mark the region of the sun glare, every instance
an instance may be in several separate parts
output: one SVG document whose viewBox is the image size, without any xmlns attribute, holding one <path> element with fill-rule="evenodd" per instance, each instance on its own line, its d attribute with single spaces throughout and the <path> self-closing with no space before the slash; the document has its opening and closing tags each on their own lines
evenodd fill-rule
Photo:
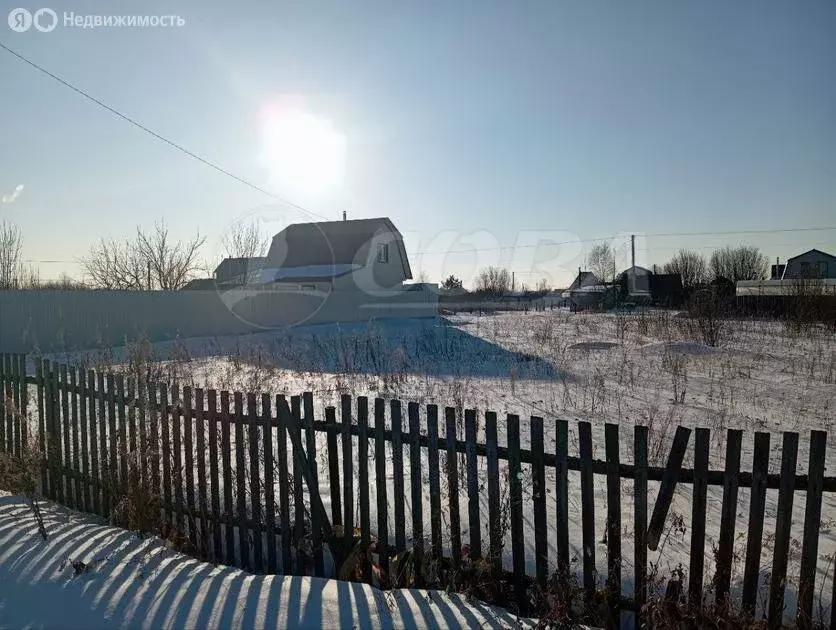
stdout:
<svg viewBox="0 0 836 630">
<path fill-rule="evenodd" d="M 262 109 L 260 120 L 261 146 L 260 162 L 267 170 L 272 181 L 281 187 L 306 196 L 320 195 L 341 185 L 344 176 L 346 144 L 345 137 L 327 120 L 319 118 L 299 107 L 282 105 Z"/>
</svg>

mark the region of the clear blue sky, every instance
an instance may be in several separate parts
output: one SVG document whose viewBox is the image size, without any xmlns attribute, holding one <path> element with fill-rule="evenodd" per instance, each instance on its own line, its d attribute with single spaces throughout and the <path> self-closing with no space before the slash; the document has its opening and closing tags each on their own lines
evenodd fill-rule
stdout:
<svg viewBox="0 0 836 630">
<path fill-rule="evenodd" d="M 669 2 L 530 1 L 387 2 L 125 2 L 70 0 L 52 3 L 58 14 L 176 14 L 186 19 L 183 28 L 58 28 L 50 33 L 15 33 L 5 24 L 9 8 L 40 8 L 27 0 L 3 1 L 0 42 L 176 142 L 255 183 L 327 217 L 389 215 L 406 235 L 409 250 L 466 249 L 468 239 L 478 247 L 509 246 L 541 233 L 554 240 L 584 239 L 615 234 L 836 226 L 836 4 L 828 0 L 788 0 Z M 136 226 L 164 216 L 175 234 L 186 237 L 196 226 L 208 237 L 207 258 L 218 250 L 220 237 L 233 220 L 272 200 L 164 145 L 0 50 L 0 194 L 25 186 L 13 203 L 0 204 L 0 214 L 23 228 L 26 258 L 70 260 L 83 255 L 98 236 L 128 236 Z M 297 95 L 311 114 L 329 121 L 347 140 L 343 186 L 316 197 L 277 187 L 259 161 L 259 108 L 281 95 Z M 445 272 L 469 276 L 481 264 L 507 263 L 527 282 L 547 273 L 560 285 L 584 258 L 581 245 L 540 249 L 533 272 L 530 248 L 509 261 L 510 250 L 414 257 L 412 269 L 424 269 L 434 282 Z M 660 264 L 680 245 L 702 248 L 744 242 L 761 246 L 770 257 L 792 255 L 810 247 L 836 250 L 836 231 L 640 239 L 639 262 Z M 43 264 L 42 276 L 79 272 L 75 264 Z"/>
</svg>

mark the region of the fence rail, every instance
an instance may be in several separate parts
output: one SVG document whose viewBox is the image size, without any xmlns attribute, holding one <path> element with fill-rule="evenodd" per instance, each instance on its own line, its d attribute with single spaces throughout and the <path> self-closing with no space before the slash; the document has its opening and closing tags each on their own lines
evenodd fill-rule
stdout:
<svg viewBox="0 0 836 630">
<path fill-rule="evenodd" d="M 805 512 L 798 579 L 797 624 L 806 628 L 812 623 L 823 493 L 836 491 L 836 477 L 825 477 L 826 432 L 811 431 L 807 474 L 796 474 L 799 445 L 798 433 L 783 432 L 779 474 L 769 474 L 770 433 L 755 432 L 751 471 L 740 471 L 743 433 L 730 428 L 727 433 L 724 470 L 709 470 L 710 430 L 694 430 L 693 468 L 682 468 L 692 430 L 678 427 L 665 467 L 648 465 L 648 427 L 634 426 L 630 446 L 633 462 L 623 462 L 625 433 L 615 424 L 604 425 L 604 460 L 593 458 L 592 424 L 577 422 L 578 456 L 569 456 L 569 421 L 556 419 L 547 434 L 542 417 L 532 416 L 523 427 L 518 415 L 508 414 L 501 425 L 496 413 L 388 400 L 342 395 L 339 408 L 326 406 L 317 420 L 312 393 L 289 397 L 172 386 L 37 360 L 31 375 L 25 355 L 0 355 L 0 451 L 21 457 L 35 451 L 41 491 L 48 498 L 81 510 L 112 518 L 136 487 L 153 489 L 168 527 L 181 536 L 183 547 L 201 557 L 261 573 L 333 575 L 352 549 L 374 549 L 380 571 L 387 576 L 393 558 L 410 548 L 447 561 L 453 569 L 483 557 L 495 573 L 509 580 L 521 611 L 527 607 L 527 591 L 534 582 L 545 584 L 551 574 L 570 575 L 570 471 L 579 473 L 582 585 L 588 601 L 602 585 L 614 624 L 623 608 L 640 610 L 648 597 L 648 551 L 658 546 L 678 483 L 692 485 L 687 599 L 696 603 L 704 599 L 707 491 L 710 486 L 723 487 L 715 576 L 711 585 L 716 602 L 730 597 L 739 489 L 750 489 L 741 604 L 754 615 L 762 573 L 760 563 L 767 489 L 779 490 L 766 615 L 772 627 L 780 625 L 784 610 L 795 492 L 804 492 Z M 602 581 L 597 574 L 597 550 L 595 476 L 605 476 L 606 572 Z M 624 479 L 632 480 L 633 558 L 622 554 Z M 369 553 L 362 553 L 356 574 L 361 580 L 376 580 Z M 632 596 L 622 593 L 624 561 L 633 561 Z M 510 529 L 510 568 L 503 564 L 504 517 Z M 648 482 L 660 483 L 655 502 L 648 502 Z M 526 538 L 533 538 L 533 563 L 526 556 Z M 553 453 L 545 450 L 546 438 L 554 439 Z"/>
</svg>

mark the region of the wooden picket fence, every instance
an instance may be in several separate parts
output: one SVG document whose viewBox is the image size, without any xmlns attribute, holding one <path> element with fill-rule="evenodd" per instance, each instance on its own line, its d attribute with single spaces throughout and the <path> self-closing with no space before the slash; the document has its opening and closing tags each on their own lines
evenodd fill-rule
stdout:
<svg viewBox="0 0 836 630">
<path fill-rule="evenodd" d="M 410 548 L 439 559 L 445 555 L 454 569 L 473 559 L 486 558 L 495 573 L 510 579 L 521 610 L 526 607 L 526 588 L 534 581 L 545 584 L 554 568 L 565 577 L 570 574 L 569 471 L 579 472 L 582 521 L 582 585 L 590 600 L 597 591 L 594 475 L 606 476 L 606 602 L 616 628 L 621 609 L 640 611 L 648 596 L 648 550 L 658 546 L 678 482 L 693 486 L 687 596 L 692 603 L 703 602 L 707 486 L 722 486 L 723 494 L 715 576 L 710 586 L 717 602 L 729 597 L 739 488 L 751 488 L 742 594 L 742 607 L 755 612 L 759 586 L 766 489 L 778 489 L 778 504 L 767 608 L 770 626 L 778 627 L 783 613 L 795 491 L 804 491 L 806 504 L 797 599 L 797 626 L 811 627 L 823 494 L 836 492 L 836 477 L 825 477 L 826 432 L 810 432 L 808 475 L 796 475 L 799 435 L 783 432 L 780 474 L 768 474 L 771 434 L 755 432 L 752 471 L 740 471 L 743 431 L 727 430 L 725 470 L 709 470 L 710 431 L 695 429 L 693 469 L 682 468 L 692 429 L 678 427 L 665 468 L 648 465 L 648 429 L 642 425 L 633 427 L 633 463 L 622 462 L 619 426 L 604 425 L 604 460 L 593 459 L 592 425 L 577 422 L 578 456 L 569 456 L 569 422 L 555 420 L 555 452 L 544 452 L 544 419 L 534 416 L 529 419 L 530 448 L 522 448 L 520 418 L 509 413 L 505 419 L 506 444 L 499 445 L 497 413 L 484 412 L 484 443 L 478 440 L 480 424 L 476 411 L 409 403 L 391 400 L 341 397 L 340 414 L 330 405 L 317 420 L 311 392 L 290 398 L 162 385 L 36 360 L 34 374 L 27 374 L 25 355 L 0 356 L 0 451 L 23 457 L 30 448 L 39 453 L 41 493 L 66 506 L 109 517 L 129 488 L 143 482 L 161 494 L 163 516 L 198 556 L 258 573 L 326 575 L 326 557 L 338 562 L 354 545 L 366 550 L 375 541 L 380 570 L 388 572 L 390 558 Z M 622 596 L 622 479 L 633 480 L 634 597 Z M 512 571 L 504 571 L 500 461 L 508 474 Z M 535 575 L 526 575 L 524 517 L 534 515 Z M 429 498 L 429 536 L 425 536 L 424 492 L 422 452 L 426 453 Z M 318 470 L 316 433 L 325 433 L 327 469 Z M 487 464 L 487 515 L 482 514 L 479 497 L 483 479 L 481 460 Z M 319 494 L 319 476 L 328 474 L 330 515 Z M 375 478 L 377 523 L 371 524 L 370 465 Z M 530 499 L 524 501 L 522 465 L 529 467 L 532 483 Z M 466 479 L 467 515 L 460 514 L 460 475 Z M 373 581 L 369 555 L 362 555 L 361 579 Z M 649 511 L 648 485 L 660 481 L 657 499 Z M 554 469 L 554 493 L 546 492 L 546 469 Z M 406 491 L 411 495 L 411 527 L 407 538 Z M 554 522 L 548 522 L 547 501 L 556 501 Z M 548 540 L 555 540 L 556 558 L 549 559 Z M 481 540 L 483 516 L 487 516 L 487 541 Z M 446 472 L 440 465 L 440 453 L 446 453 Z M 439 435 L 440 411 L 445 432 Z"/>
</svg>

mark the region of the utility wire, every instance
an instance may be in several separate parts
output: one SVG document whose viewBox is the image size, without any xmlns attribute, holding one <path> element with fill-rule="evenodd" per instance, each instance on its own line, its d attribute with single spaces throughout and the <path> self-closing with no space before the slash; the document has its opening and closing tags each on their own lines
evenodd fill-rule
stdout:
<svg viewBox="0 0 836 630">
<path fill-rule="evenodd" d="M 268 196 L 285 205 L 312 217 L 329 220 L 326 216 L 315 213 L 297 204 L 291 202 L 241 177 L 205 158 L 187 149 L 181 145 L 167 138 L 134 119 L 124 114 L 88 93 L 13 50 L 0 41 L 0 47 L 15 57 L 109 112 L 171 147 L 211 168 L 256 191 Z"/>
</svg>

